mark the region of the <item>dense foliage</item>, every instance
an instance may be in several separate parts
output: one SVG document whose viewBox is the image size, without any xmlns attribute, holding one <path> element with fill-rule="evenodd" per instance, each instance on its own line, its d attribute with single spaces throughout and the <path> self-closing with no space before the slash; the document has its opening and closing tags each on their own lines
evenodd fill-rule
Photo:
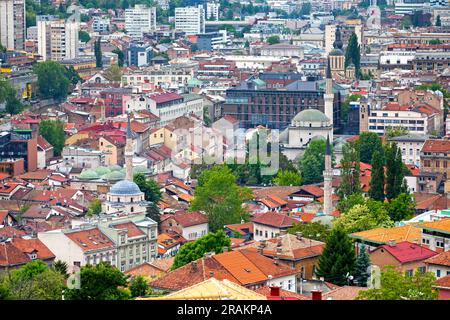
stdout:
<svg viewBox="0 0 450 320">
<path fill-rule="evenodd" d="M 42 120 L 39 124 L 39 132 L 54 148 L 54 155 L 60 155 L 65 143 L 65 139 L 64 124 L 61 120 Z"/>
</svg>

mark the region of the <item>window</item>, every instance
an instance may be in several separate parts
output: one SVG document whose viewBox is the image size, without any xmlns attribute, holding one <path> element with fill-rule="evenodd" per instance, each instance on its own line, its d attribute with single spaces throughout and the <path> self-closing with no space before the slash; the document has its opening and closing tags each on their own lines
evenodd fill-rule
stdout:
<svg viewBox="0 0 450 320">
<path fill-rule="evenodd" d="M 265 238 L 268 238 L 268 231 L 265 231 Z"/>
<path fill-rule="evenodd" d="M 407 270 L 405 273 L 407 277 L 412 277 L 413 275 L 413 270 L 409 269 L 411 270 Z"/>
<path fill-rule="evenodd" d="M 441 270 L 437 269 L 439 270 L 436 270 L 436 276 L 437 278 L 441 277 Z"/>
<path fill-rule="evenodd" d="M 426 271 L 424 266 L 420 267 L 419 267 L 416 269 L 420 272 L 425 273 L 425 271 Z"/>
</svg>

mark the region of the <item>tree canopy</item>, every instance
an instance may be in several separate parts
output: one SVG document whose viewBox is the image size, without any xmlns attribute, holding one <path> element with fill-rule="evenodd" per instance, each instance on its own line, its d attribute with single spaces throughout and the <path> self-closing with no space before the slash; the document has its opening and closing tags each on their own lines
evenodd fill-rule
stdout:
<svg viewBox="0 0 450 320">
<path fill-rule="evenodd" d="M 140 190 L 144 193 L 145 199 L 147 201 L 149 201 L 155 204 L 159 204 L 158 203 L 161 199 L 162 195 L 158 184 L 154 179 L 147 179 L 143 173 L 139 173 L 139 174 L 134 175 L 133 181 L 137 184 Z"/>
<path fill-rule="evenodd" d="M 346 69 L 352 62 L 355 67 L 355 73 L 358 78 L 360 74 L 360 68 L 361 70 L 360 63 L 361 54 L 360 51 L 360 45 L 358 44 L 358 40 L 357 35 L 353 32 L 350 37 L 348 41 L 348 44 L 346 49 L 345 58 L 345 65 Z"/>
<path fill-rule="evenodd" d="M 52 98 L 58 100 L 64 100 L 67 95 L 70 82 L 68 75 L 67 69 L 58 62 L 49 60 L 35 64 L 33 68 L 34 73 L 36 74 L 38 79 L 37 81 L 38 91 L 41 97 L 45 99 Z"/>
<path fill-rule="evenodd" d="M 12 85 L 10 80 L 4 77 L 0 76 L 0 104 L 5 103 L 5 111 L 11 115 L 14 115 L 19 113 L 23 110 L 23 106 L 21 102 L 18 98 L 16 89 Z"/>
<path fill-rule="evenodd" d="M 223 230 L 218 230 L 217 232 L 208 234 L 199 238 L 193 242 L 189 242 L 183 245 L 179 250 L 175 256 L 174 262 L 172 266 L 172 270 L 176 269 L 183 266 L 192 261 L 194 261 L 202 257 L 206 253 L 213 252 L 217 254 L 223 252 L 224 247 L 231 249 L 231 241 L 228 237 Z"/>
<path fill-rule="evenodd" d="M 308 223 L 297 223 L 288 229 L 288 233 L 292 234 L 296 234 L 297 232 L 301 232 L 303 237 L 314 240 L 319 241 L 325 242 L 329 235 L 331 230 L 330 227 L 326 225 L 319 222 L 310 222 Z"/>
<path fill-rule="evenodd" d="M 382 151 L 382 142 L 380 138 L 377 133 L 371 132 L 364 132 L 359 135 L 358 144 L 360 159 L 361 162 L 369 164 L 372 164 L 372 159 L 374 151 Z"/>
<path fill-rule="evenodd" d="M 236 178 L 227 166 L 221 165 L 207 170 L 202 173 L 198 180 L 198 184 L 195 190 L 193 198 L 189 207 L 190 211 L 204 211 L 208 218 L 210 230 L 215 231 L 223 228 L 225 224 L 239 223 L 242 219 L 246 219 L 248 214 L 242 206 L 244 202 L 252 198 L 252 193 L 250 189 L 246 187 L 241 187 L 236 184 Z"/>
<path fill-rule="evenodd" d="M 284 186 L 299 186 L 301 183 L 301 176 L 299 172 L 296 172 L 288 170 L 284 170 L 280 169 L 273 181 L 275 185 Z"/>
<path fill-rule="evenodd" d="M 60 155 L 65 143 L 65 139 L 64 124 L 61 120 L 42 120 L 39 124 L 39 133 L 54 147 L 54 151 L 55 155 Z"/>
<path fill-rule="evenodd" d="M 325 163 L 326 141 L 323 139 L 313 139 L 308 145 L 302 158 L 299 163 L 300 171 L 302 174 L 302 184 L 309 184 L 321 182 L 323 181 L 323 172 L 325 167 Z"/>
</svg>

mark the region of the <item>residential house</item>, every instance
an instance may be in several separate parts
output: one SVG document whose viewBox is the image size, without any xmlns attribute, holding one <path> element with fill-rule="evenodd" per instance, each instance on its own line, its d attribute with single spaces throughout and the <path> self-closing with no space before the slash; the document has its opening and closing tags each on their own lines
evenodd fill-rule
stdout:
<svg viewBox="0 0 450 320">
<path fill-rule="evenodd" d="M 420 155 L 421 169 L 421 173 L 427 174 L 431 175 L 422 179 L 419 178 L 419 187 L 418 191 L 422 192 L 424 191 L 426 192 L 428 188 L 425 188 L 426 182 L 425 178 L 439 180 L 436 184 L 434 191 L 436 191 L 439 187 L 439 182 L 442 178 L 445 182 L 449 176 L 450 172 L 449 159 L 448 154 L 450 154 L 450 140 L 444 140 L 430 139 L 425 142 L 422 148 Z M 446 186 L 447 191 L 450 186 Z"/>
<path fill-rule="evenodd" d="M 299 271 L 266 257 L 261 255 L 256 251 L 244 249 L 236 251 L 226 252 L 220 254 L 208 255 L 187 264 L 150 283 L 150 287 L 156 290 L 164 290 L 177 291 L 211 278 L 222 280 L 226 279 L 250 289 L 256 289 L 260 287 L 276 285 L 287 291 L 296 292 L 296 275 Z"/>
<path fill-rule="evenodd" d="M 438 220 L 439 221 L 425 222 L 420 224 L 415 227 L 421 230 L 421 238 L 422 244 L 426 246 L 430 249 L 439 252 L 450 251 L 450 219 L 446 219 Z"/>
<path fill-rule="evenodd" d="M 395 142 L 402 151 L 402 159 L 403 163 L 412 165 L 421 166 L 420 159 L 421 151 L 424 144 L 428 138 L 428 135 L 412 134 L 405 134 L 407 135 L 398 136 L 390 138 L 389 141 Z"/>
<path fill-rule="evenodd" d="M 436 255 L 436 252 L 420 245 L 406 241 L 397 243 L 392 241 L 387 244 L 382 245 L 370 252 L 370 258 L 371 264 L 382 268 L 386 266 L 393 266 L 398 270 L 406 273 L 407 276 L 413 276 L 414 273 L 418 271 L 425 272 L 426 268 L 425 260 Z"/>
<path fill-rule="evenodd" d="M 124 272 L 126 275 L 130 275 L 132 277 L 142 276 L 149 282 L 157 279 L 163 276 L 169 272 L 174 260 L 174 257 L 167 257 L 169 258 L 158 259 L 148 262 L 143 263 L 140 265 L 132 268 Z"/>
<path fill-rule="evenodd" d="M 125 137 L 113 136 L 101 136 L 98 142 L 99 146 L 99 150 L 105 155 L 105 166 L 119 165 L 123 165 L 125 161 L 125 155 L 124 157 L 125 149 Z"/>
<path fill-rule="evenodd" d="M 446 276 L 450 275 L 450 251 L 446 251 L 429 258 L 424 261 L 427 267 L 427 271 L 432 272 L 438 279 Z"/>
<path fill-rule="evenodd" d="M 254 224 L 251 222 L 242 222 L 239 224 L 233 224 L 225 225 L 224 228 L 225 233 L 231 238 L 241 238 L 245 240 L 246 241 L 252 240 L 253 238 L 253 232 Z"/>
<path fill-rule="evenodd" d="M 169 234 L 165 233 L 159 233 L 158 236 L 157 240 L 158 244 L 158 257 L 163 257 L 163 258 L 175 256 L 182 244 L 180 240 L 173 237 Z"/>
<path fill-rule="evenodd" d="M 437 280 L 434 284 L 434 289 L 435 287 L 438 291 L 438 300 L 447 300 L 447 302 L 450 298 L 450 275 L 448 275 L 444 277 Z"/>
<path fill-rule="evenodd" d="M 203 214 L 197 211 L 193 212 L 187 212 L 179 211 L 172 214 L 166 214 L 161 217 L 161 221 L 159 227 L 160 233 L 168 233 L 173 232 L 177 233 L 181 235 L 186 239 L 190 241 L 195 240 L 200 237 L 205 235 L 209 232 L 208 221 L 207 217 Z"/>
<path fill-rule="evenodd" d="M 50 161 L 50 159 L 54 157 L 54 149 L 52 145 L 44 138 L 40 135 L 38 135 L 37 140 L 37 168 L 40 169 L 44 169 Z"/>
<path fill-rule="evenodd" d="M 278 236 L 282 232 L 293 226 L 294 223 L 298 223 L 298 221 L 284 214 L 277 213 L 273 212 L 266 212 L 268 213 L 263 213 L 251 219 L 254 225 L 254 239 L 257 241 L 265 239 L 265 240 L 273 238 Z"/>
<path fill-rule="evenodd" d="M 52 266 L 55 256 L 42 242 L 37 239 L 26 239 L 15 238 L 7 241 L 0 242 L 0 270 L 3 270 L 13 268 L 18 268 L 29 262 L 36 260 L 42 260 L 50 266 Z"/>
</svg>

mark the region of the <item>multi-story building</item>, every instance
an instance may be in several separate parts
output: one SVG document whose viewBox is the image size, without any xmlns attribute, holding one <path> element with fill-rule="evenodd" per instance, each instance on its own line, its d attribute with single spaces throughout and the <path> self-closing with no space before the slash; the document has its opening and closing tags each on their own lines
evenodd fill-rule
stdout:
<svg viewBox="0 0 450 320">
<path fill-rule="evenodd" d="M 383 135 L 388 127 L 403 127 L 411 133 L 420 134 L 437 134 L 441 132 L 443 128 L 443 123 L 441 110 L 437 110 L 428 105 L 401 105 L 396 102 L 390 102 L 384 106 L 381 110 L 371 109 L 369 117 L 369 131 L 378 133 Z"/>
<path fill-rule="evenodd" d="M 76 168 L 96 168 L 105 164 L 105 156 L 102 151 L 83 148 L 76 146 L 65 146 L 62 151 L 62 156 L 66 164 Z"/>
<path fill-rule="evenodd" d="M 84 221 L 73 221 L 73 229 L 61 229 L 38 233 L 38 237 L 55 255 L 57 259 L 66 262 L 70 271 L 74 270 L 74 267 L 80 267 L 87 264 L 96 265 L 103 261 L 110 262 L 112 266 L 119 268 L 122 272 L 148 261 L 154 260 L 157 255 L 157 223 L 141 214 L 132 216 L 105 218 L 100 218 L 90 222 Z"/>
<path fill-rule="evenodd" d="M 403 135 L 391 138 L 389 140 L 397 143 L 398 147 L 402 150 L 402 159 L 403 163 L 417 165 L 415 166 L 420 167 L 420 157 L 422 148 L 425 142 L 428 138 L 428 135 L 412 134 Z"/>
<path fill-rule="evenodd" d="M 140 39 L 143 37 L 143 33 L 146 32 L 152 31 L 156 29 L 156 7 L 148 7 L 145 5 L 135 5 L 134 9 L 133 7 L 125 10 L 125 27 L 127 34 L 136 39 Z"/>
<path fill-rule="evenodd" d="M 223 48 L 232 42 L 231 41 L 226 30 L 220 30 L 217 32 L 215 32 L 200 34 L 197 37 L 197 45 L 199 50 L 202 50 L 211 51 Z"/>
<path fill-rule="evenodd" d="M 107 17 L 94 17 L 92 24 L 92 29 L 94 32 L 103 33 L 108 32 L 110 29 L 110 19 Z"/>
<path fill-rule="evenodd" d="M 168 67 L 163 67 L 159 69 L 149 68 L 144 69 L 131 73 L 122 75 L 122 83 L 125 87 L 126 85 L 133 86 L 137 86 L 141 85 L 145 83 L 152 84 L 164 88 L 183 87 L 187 85 L 187 83 L 193 76 L 192 72 L 186 70 L 174 68 L 170 66 Z"/>
<path fill-rule="evenodd" d="M 414 59 L 412 61 L 413 69 L 416 71 L 425 71 L 429 72 L 432 71 L 441 73 L 445 70 L 450 66 L 450 50 L 441 50 L 437 51 L 428 51 L 416 52 Z"/>
<path fill-rule="evenodd" d="M 309 108 L 313 108 L 324 112 L 324 104 L 325 80 L 303 81 L 295 81 L 281 88 L 269 88 L 265 82 L 259 79 L 250 79 L 242 82 L 240 86 L 226 90 L 226 100 L 223 107 L 223 113 L 230 115 L 240 121 L 241 125 L 245 128 L 250 128 L 260 125 L 266 125 L 271 128 L 278 129 L 284 129 L 290 124 L 293 117 L 303 110 Z M 341 88 L 337 84 L 333 84 L 333 91 L 334 95 L 333 104 L 333 115 L 334 131 L 340 130 L 340 122 Z"/>
<path fill-rule="evenodd" d="M 60 61 L 64 59 L 74 59 L 78 57 L 78 36 L 79 26 L 77 22 L 62 20 L 64 19 L 59 19 L 53 16 L 37 16 L 38 49 L 38 53 L 43 61 L 50 60 Z"/>
<path fill-rule="evenodd" d="M 15 50 L 24 50 L 24 42 L 26 37 L 25 33 L 26 29 L 25 24 L 25 0 L 0 0 L 0 43 L 8 49 Z"/>
<path fill-rule="evenodd" d="M 149 45 L 143 44 L 131 43 L 128 48 L 127 51 L 127 57 L 128 65 L 131 66 L 135 66 L 139 67 L 149 65 L 151 61 L 152 57 L 152 52 L 153 48 Z"/>
<path fill-rule="evenodd" d="M 421 150 L 420 157 L 420 161 L 422 166 L 421 169 L 424 172 L 435 173 L 442 174 L 445 178 L 449 178 L 450 168 L 450 160 L 449 156 L 450 152 L 450 140 L 428 139 L 430 140 L 426 140 Z"/>
<path fill-rule="evenodd" d="M 100 92 L 100 96 L 103 100 L 105 105 L 105 109 L 106 117 L 111 117 L 119 115 L 123 113 L 125 101 L 131 96 L 132 92 L 132 88 L 109 88 Z"/>
<path fill-rule="evenodd" d="M 183 7 L 175 8 L 175 28 L 176 30 L 185 32 L 187 35 L 200 34 L 205 33 L 205 11 L 202 5 L 195 7 L 194 6 L 190 7 Z"/>
<path fill-rule="evenodd" d="M 439 252 L 445 252 L 450 250 L 450 219 L 442 219 L 437 221 L 427 222 L 422 223 L 417 226 L 418 228 L 422 229 L 422 245 L 426 246 L 432 250 Z"/>
<path fill-rule="evenodd" d="M 37 168 L 37 134 L 29 129 L 15 129 L 9 132 L 0 132 L 0 161 L 5 162 L 11 162 L 16 159 L 24 159 L 24 167 L 26 171 L 35 171 Z M 9 172 L 11 175 L 13 172 Z"/>
<path fill-rule="evenodd" d="M 219 13 L 220 3 L 213 1 L 206 3 L 206 19 L 209 20 L 219 20 Z"/>
<path fill-rule="evenodd" d="M 428 0 L 399 0 L 394 3 L 395 9 L 395 14 L 402 14 L 402 15 L 415 13 L 413 12 L 417 11 L 429 11 L 430 9 L 430 1 Z"/>
</svg>

